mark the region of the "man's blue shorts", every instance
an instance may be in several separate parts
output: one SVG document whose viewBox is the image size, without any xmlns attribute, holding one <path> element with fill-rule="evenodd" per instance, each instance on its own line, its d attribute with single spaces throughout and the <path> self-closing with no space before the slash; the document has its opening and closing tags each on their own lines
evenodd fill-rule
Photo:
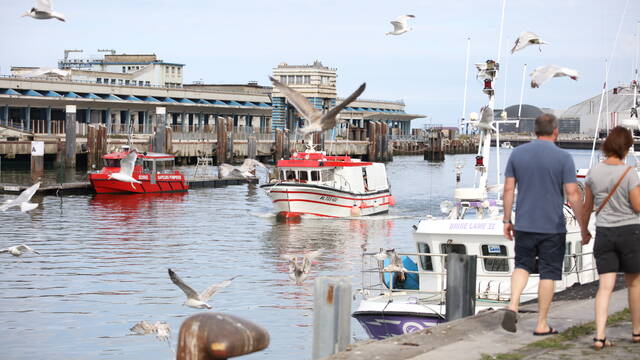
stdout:
<svg viewBox="0 0 640 360">
<path fill-rule="evenodd" d="M 517 231 L 515 233 L 515 267 L 523 269 L 530 273 L 540 273 L 540 279 L 561 280 L 563 264 L 566 246 L 566 233 L 556 233 L 552 234 Z M 536 267 L 536 257 L 537 259 L 537 270 Z"/>
</svg>

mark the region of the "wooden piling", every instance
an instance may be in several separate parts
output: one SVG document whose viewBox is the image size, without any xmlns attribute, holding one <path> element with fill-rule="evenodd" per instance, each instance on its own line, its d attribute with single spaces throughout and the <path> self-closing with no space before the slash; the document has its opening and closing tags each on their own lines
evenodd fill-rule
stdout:
<svg viewBox="0 0 640 360">
<path fill-rule="evenodd" d="M 275 144 L 274 159 L 274 163 L 277 163 L 277 161 L 283 158 L 284 135 L 282 130 L 280 129 L 276 129 L 275 132 Z"/>
<path fill-rule="evenodd" d="M 154 138 L 152 151 L 160 153 L 166 152 L 166 107 L 156 107 L 156 117 L 157 121 L 156 132 Z"/>
<path fill-rule="evenodd" d="M 75 168 L 76 162 L 76 105 L 66 105 L 65 132 L 65 167 L 71 168 Z"/>
<path fill-rule="evenodd" d="M 369 141 L 368 152 L 368 161 L 375 161 L 376 151 L 376 129 L 375 122 L 369 122 L 368 124 L 367 133 Z"/>
<path fill-rule="evenodd" d="M 87 157 L 87 165 L 88 169 L 97 168 L 101 168 L 103 164 L 102 157 L 106 152 L 107 145 L 106 128 L 103 124 L 93 124 L 88 126 L 87 141 L 87 148 L 88 152 Z"/>
<path fill-rule="evenodd" d="M 248 137 L 247 144 L 247 154 L 248 158 L 253 159 L 255 159 L 257 155 L 257 140 L 256 136 L 252 135 Z"/>
<path fill-rule="evenodd" d="M 477 256 L 452 253 L 447 254 L 446 305 L 446 313 L 447 321 L 450 321 L 473 315 L 475 314 L 476 294 L 476 278 Z"/>
<path fill-rule="evenodd" d="M 226 119 L 223 117 L 216 117 L 216 131 L 217 135 L 216 150 L 216 161 L 217 165 L 221 165 L 222 163 L 226 162 L 226 150 L 227 130 Z"/>
</svg>

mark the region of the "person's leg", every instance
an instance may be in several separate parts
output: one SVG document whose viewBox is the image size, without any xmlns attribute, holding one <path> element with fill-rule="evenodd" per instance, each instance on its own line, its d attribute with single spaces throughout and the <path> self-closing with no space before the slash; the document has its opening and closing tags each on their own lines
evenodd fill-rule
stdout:
<svg viewBox="0 0 640 360">
<path fill-rule="evenodd" d="M 538 318 L 536 327 L 534 333 L 549 333 L 552 329 L 547 322 L 547 317 L 552 301 L 555 290 L 555 282 L 562 279 L 563 264 L 565 255 L 566 243 L 566 234 L 561 233 L 559 234 L 539 234 L 538 238 L 539 260 L 539 270 L 540 278 L 538 286 Z"/>
<path fill-rule="evenodd" d="M 547 323 L 547 317 L 553 297 L 555 290 L 555 284 L 554 280 L 547 279 L 543 279 L 539 281 L 538 292 L 538 318 L 537 325 L 535 331 L 537 333 L 544 333 L 549 331 L 550 327 Z"/>
<path fill-rule="evenodd" d="M 640 342 L 640 273 L 629 273 L 625 274 L 625 278 L 628 288 L 628 296 L 629 308 L 631 313 L 632 329 L 632 334 L 635 334 L 639 336 L 633 336 L 633 342 Z"/>
<path fill-rule="evenodd" d="M 520 268 L 516 268 L 513 272 L 511 278 L 511 295 L 510 302 L 507 309 L 511 310 L 517 313 L 519 308 L 521 294 L 526 286 L 528 281 L 529 275 L 528 271 Z"/>
<path fill-rule="evenodd" d="M 616 273 L 603 273 L 605 274 L 600 274 L 599 285 L 595 300 L 595 316 L 596 330 L 595 339 L 606 339 L 606 323 L 608 316 L 608 310 L 610 298 L 616 281 Z M 594 346 L 602 345 L 604 344 L 594 344 Z"/>
</svg>

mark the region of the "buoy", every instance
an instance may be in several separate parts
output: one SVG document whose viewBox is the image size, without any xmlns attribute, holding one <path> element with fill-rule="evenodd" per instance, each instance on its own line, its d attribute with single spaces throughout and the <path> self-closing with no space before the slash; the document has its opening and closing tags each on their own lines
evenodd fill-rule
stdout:
<svg viewBox="0 0 640 360">
<path fill-rule="evenodd" d="M 361 209 L 355 204 L 351 207 L 350 213 L 352 217 L 357 217 L 361 216 Z"/>
<path fill-rule="evenodd" d="M 282 223 L 292 223 L 296 224 L 301 222 L 301 214 L 296 212 L 290 212 L 282 211 L 277 214 L 276 217 L 277 222 Z"/>
<path fill-rule="evenodd" d="M 393 195 L 389 195 L 388 198 L 388 202 L 389 206 L 395 206 L 396 203 L 395 198 Z"/>
</svg>

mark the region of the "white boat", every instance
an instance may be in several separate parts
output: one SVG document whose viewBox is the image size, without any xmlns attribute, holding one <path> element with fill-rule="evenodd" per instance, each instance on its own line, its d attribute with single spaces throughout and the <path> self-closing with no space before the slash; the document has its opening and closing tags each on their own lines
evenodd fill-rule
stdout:
<svg viewBox="0 0 640 360">
<path fill-rule="evenodd" d="M 487 186 L 487 178 L 489 173 L 491 136 L 495 129 L 492 118 L 494 101 L 493 91 L 488 91 L 484 90 L 489 96 L 488 106 L 484 108 L 481 120 L 473 123 L 481 132 L 481 139 L 475 166 L 476 182 L 475 187 L 454 189 L 453 201 L 446 200 L 440 205 L 444 216 L 440 218 L 428 216 L 418 222 L 413 237 L 416 252 L 400 254 L 406 273 L 405 282 L 392 284 L 397 274 L 383 271 L 389 260 L 377 260 L 374 253 L 366 253 L 363 257 L 363 269 L 362 300 L 353 315 L 360 323 L 371 338 L 379 339 L 394 335 L 413 332 L 446 321 L 446 254 L 457 253 L 477 256 L 476 301 L 476 312 L 491 308 L 495 309 L 507 306 L 510 299 L 510 275 L 514 268 L 514 242 L 504 238 L 502 219 L 502 202 L 499 198 L 503 186 Z M 556 282 L 556 291 L 560 291 L 576 283 L 592 282 L 596 277 L 591 244 L 582 247 L 580 228 L 570 207 L 565 205 L 564 210 L 567 231 L 566 242 L 566 254 L 562 279 Z M 537 297 L 538 277 L 532 275 L 520 299 L 526 301 Z"/>
<path fill-rule="evenodd" d="M 512 144 L 508 141 L 507 141 L 500 143 L 500 147 L 504 149 L 513 149 L 513 148 Z"/>
<path fill-rule="evenodd" d="M 314 151 L 308 148 L 306 152 L 294 153 L 289 160 L 279 160 L 276 165 L 276 176 L 268 183 L 261 186 L 269 195 L 279 216 L 289 218 L 304 215 L 316 217 L 342 217 L 371 215 L 385 213 L 395 204 L 387 179 L 385 165 L 381 163 L 365 162 L 345 156 L 328 156 L 323 152 Z"/>
</svg>

